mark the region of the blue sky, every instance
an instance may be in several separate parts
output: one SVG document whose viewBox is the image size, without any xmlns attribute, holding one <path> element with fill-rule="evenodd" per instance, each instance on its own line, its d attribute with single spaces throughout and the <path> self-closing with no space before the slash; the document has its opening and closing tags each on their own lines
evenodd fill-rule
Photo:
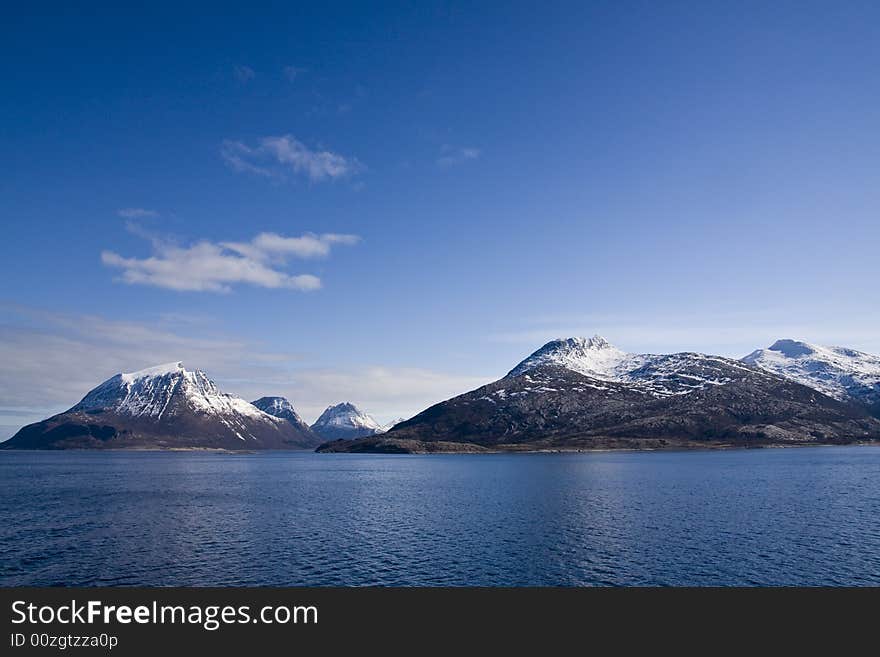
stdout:
<svg viewBox="0 0 880 657">
<path fill-rule="evenodd" d="M 325 4 L 304 7 L 153 4 L 149 11 L 97 5 L 6 14 L 0 30 L 0 144 L 4 153 L 0 197 L 4 237 L 0 244 L 0 430 L 63 410 L 112 373 L 176 359 L 209 372 L 226 390 L 243 395 L 286 394 L 310 421 L 329 403 L 350 399 L 383 420 L 406 414 L 500 375 L 552 336 L 599 333 L 630 351 L 696 350 L 739 356 L 783 336 L 880 352 L 879 164 L 880 158 L 880 10 L 875 3 L 425 3 Z"/>
</svg>

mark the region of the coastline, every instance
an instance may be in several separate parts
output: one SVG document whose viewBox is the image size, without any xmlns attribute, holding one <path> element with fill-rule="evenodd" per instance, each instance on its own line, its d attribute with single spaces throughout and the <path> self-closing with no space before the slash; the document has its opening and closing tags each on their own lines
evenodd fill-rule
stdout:
<svg viewBox="0 0 880 657">
<path fill-rule="evenodd" d="M 822 447 L 880 446 L 880 442 L 859 440 L 850 442 L 829 443 L 808 442 L 770 443 L 751 444 L 743 443 L 703 443 L 692 441 L 655 446 L 633 445 L 616 447 L 604 446 L 575 446 L 541 447 L 530 445 L 501 445 L 490 448 L 469 443 L 455 444 L 443 443 L 416 445 L 399 445 L 397 441 L 371 445 L 352 441 L 347 445 L 323 444 L 314 451 L 323 454 L 422 455 L 471 454 L 569 454 L 588 453 L 717 451 Z"/>
<path fill-rule="evenodd" d="M 724 451 L 778 449 L 789 449 L 843 447 L 880 447 L 880 441 L 853 441 L 852 442 L 826 443 L 803 442 L 750 444 L 736 443 L 682 443 L 663 446 L 591 447 L 538 447 L 509 445 L 490 448 L 468 443 L 456 445 L 437 444 L 435 449 L 421 448 L 386 450 L 371 450 L 321 449 L 324 445 L 316 449 L 279 450 L 275 449 L 248 449 L 236 450 L 224 448 L 194 447 L 157 447 L 151 446 L 131 447 L 43 449 L 3 449 L 0 442 L 0 452 L 56 453 L 61 452 L 94 453 L 200 453 L 224 455 L 254 455 L 264 453 L 329 454 L 357 454 L 383 456 L 394 455 L 484 455 L 513 454 L 531 455 L 540 454 L 587 454 L 591 453 Z"/>
</svg>

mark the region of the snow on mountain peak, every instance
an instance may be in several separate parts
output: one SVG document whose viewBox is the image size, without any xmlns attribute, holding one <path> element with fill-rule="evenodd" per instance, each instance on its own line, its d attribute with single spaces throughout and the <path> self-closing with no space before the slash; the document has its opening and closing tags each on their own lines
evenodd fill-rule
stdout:
<svg viewBox="0 0 880 657">
<path fill-rule="evenodd" d="M 749 371 L 746 367 L 733 360 L 695 353 L 661 354 L 635 354 L 622 351 L 597 334 L 591 338 L 576 337 L 554 340 L 544 345 L 514 368 L 507 376 L 516 377 L 545 366 L 561 367 L 599 381 L 618 383 L 637 388 L 655 397 L 688 394 L 695 391 L 728 384 L 736 377 L 736 370 Z"/>
<path fill-rule="evenodd" d="M 405 419 L 407 418 L 399 417 L 395 419 L 380 427 L 380 433 L 385 433 L 397 425 L 407 420 Z"/>
<path fill-rule="evenodd" d="M 258 409 L 272 416 L 286 420 L 297 426 L 305 427 L 307 426 L 287 398 L 279 396 L 266 396 L 251 402 Z"/>
<path fill-rule="evenodd" d="M 135 372 L 119 374 L 123 381 L 131 382 L 138 379 L 150 377 L 159 377 L 180 371 L 185 371 L 183 363 L 178 361 L 155 366 L 143 369 Z"/>
<path fill-rule="evenodd" d="M 537 367 L 548 365 L 557 365 L 582 374 L 600 379 L 615 380 L 621 367 L 630 365 L 635 356 L 616 348 L 604 338 L 595 334 L 592 338 L 579 337 L 559 338 L 548 342 L 515 367 L 507 376 L 518 376 Z"/>
<path fill-rule="evenodd" d="M 266 396 L 252 402 L 257 407 L 264 411 L 277 416 L 277 414 L 294 411 L 293 407 L 287 398 L 278 396 Z"/>
<path fill-rule="evenodd" d="M 870 405 L 880 404 L 880 357 L 843 347 L 823 346 L 787 339 L 775 341 L 768 349 L 759 349 L 741 359 L 747 363 L 772 373 L 804 384 L 839 400 L 854 399 Z"/>
<path fill-rule="evenodd" d="M 329 406 L 322 414 L 315 424 L 322 424 L 338 426 L 351 426 L 356 428 L 379 429 L 380 425 L 368 414 L 358 409 L 355 405 L 348 402 L 344 402 L 339 404 Z"/>
<path fill-rule="evenodd" d="M 781 353 L 785 356 L 791 358 L 812 354 L 816 352 L 816 347 L 807 343 L 788 339 L 780 339 L 773 343 L 768 349 L 772 351 L 776 351 Z"/>
<path fill-rule="evenodd" d="M 241 424 L 235 418 L 245 416 L 252 420 L 275 422 L 279 420 L 263 412 L 243 399 L 221 392 L 215 383 L 201 370 L 186 370 L 181 362 L 172 362 L 129 373 L 117 374 L 90 391 L 71 411 L 108 411 L 121 415 L 159 420 L 189 411 L 219 417 L 224 424 Z"/>
<path fill-rule="evenodd" d="M 375 419 L 349 402 L 344 402 L 339 404 L 329 406 L 321 415 L 311 427 L 313 431 L 324 437 L 332 438 L 345 436 L 350 437 L 358 437 L 372 435 L 381 431 L 381 427 Z"/>
<path fill-rule="evenodd" d="M 595 334 L 590 338 L 585 340 L 584 338 L 573 338 L 574 340 L 583 341 L 587 344 L 594 348 L 598 349 L 607 348 L 613 348 L 613 345 L 607 340 L 604 337 L 597 334 Z"/>
</svg>

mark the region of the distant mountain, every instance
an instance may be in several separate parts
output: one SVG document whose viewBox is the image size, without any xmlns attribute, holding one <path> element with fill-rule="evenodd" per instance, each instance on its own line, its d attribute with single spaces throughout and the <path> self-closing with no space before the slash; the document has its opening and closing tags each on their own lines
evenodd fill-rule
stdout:
<svg viewBox="0 0 880 657">
<path fill-rule="evenodd" d="M 880 418 L 880 357 L 843 347 L 827 347 L 783 338 L 766 349 L 758 349 L 742 359 L 746 363 L 814 388 L 833 398 L 841 400 L 851 400 L 867 406 Z"/>
<path fill-rule="evenodd" d="M 864 408 L 826 396 L 814 389 L 732 359 L 695 353 L 659 355 L 625 353 L 600 337 L 557 339 L 538 349 L 498 381 L 433 406 L 381 435 L 356 440 L 324 443 L 319 451 L 454 451 L 616 448 L 651 448 L 730 445 L 837 443 L 880 439 L 880 421 L 870 416 Z"/>
<path fill-rule="evenodd" d="M 200 370 L 186 370 L 179 361 L 131 373 L 117 374 L 94 389 L 68 411 L 23 428 L 1 447 L 10 449 L 121 448 L 219 448 L 239 450 L 308 448 L 315 445 L 315 437 L 286 420 L 267 414 L 243 399 L 224 393 Z"/>
<path fill-rule="evenodd" d="M 312 431 L 325 440 L 350 439 L 374 435 L 382 431 L 382 427 L 369 415 L 350 403 L 345 402 L 328 407 L 311 427 Z"/>
<path fill-rule="evenodd" d="M 278 418 L 286 420 L 291 424 L 304 436 L 310 437 L 312 443 L 316 445 L 323 441 L 322 439 L 310 429 L 309 425 L 303 421 L 287 398 L 276 396 L 267 396 L 251 402 L 256 407 L 265 413 Z"/>
<path fill-rule="evenodd" d="M 405 418 L 397 418 L 386 424 L 381 426 L 378 433 L 384 433 L 388 431 L 397 425 L 405 421 Z"/>
</svg>

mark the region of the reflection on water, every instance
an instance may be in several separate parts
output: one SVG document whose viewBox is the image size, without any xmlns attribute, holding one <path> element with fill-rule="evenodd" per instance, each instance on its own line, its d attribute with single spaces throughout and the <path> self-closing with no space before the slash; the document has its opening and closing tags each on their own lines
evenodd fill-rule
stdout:
<svg viewBox="0 0 880 657">
<path fill-rule="evenodd" d="M 245 455 L 181 453 L 0 452 L 0 585 L 617 585 L 880 584 L 880 448 L 851 447 L 687 453 L 605 453 L 574 455 L 491 455 L 389 456 L 268 453 Z"/>
</svg>

